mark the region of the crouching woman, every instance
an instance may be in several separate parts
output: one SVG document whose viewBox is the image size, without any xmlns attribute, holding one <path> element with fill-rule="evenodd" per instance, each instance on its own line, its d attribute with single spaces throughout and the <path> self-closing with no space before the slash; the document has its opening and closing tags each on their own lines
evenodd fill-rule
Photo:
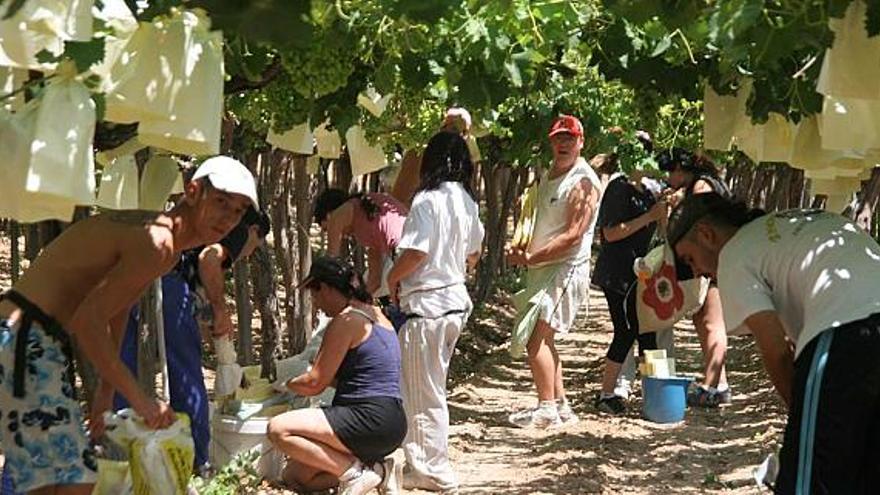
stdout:
<svg viewBox="0 0 880 495">
<path fill-rule="evenodd" d="M 332 318 L 315 361 L 309 371 L 289 381 L 286 386 L 296 394 L 307 396 L 317 395 L 329 386 L 336 386 L 336 392 L 331 406 L 323 409 L 302 409 L 279 415 L 270 421 L 267 432 L 271 442 L 289 457 L 284 480 L 300 490 L 321 490 L 339 486 L 338 493 L 345 495 L 364 494 L 377 487 L 383 489 L 391 482 L 396 483 L 392 460 L 384 458 L 399 447 L 406 434 L 406 420 L 400 397 L 400 352 L 397 336 L 389 322 L 372 302 L 361 277 L 348 263 L 332 257 L 319 257 L 313 261 L 310 271 L 303 283 L 310 291 L 313 303 Z"/>
</svg>

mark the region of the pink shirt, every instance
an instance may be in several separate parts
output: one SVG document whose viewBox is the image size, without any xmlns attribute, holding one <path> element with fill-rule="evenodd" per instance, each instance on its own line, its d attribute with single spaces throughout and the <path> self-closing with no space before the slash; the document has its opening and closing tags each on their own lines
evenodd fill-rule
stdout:
<svg viewBox="0 0 880 495">
<path fill-rule="evenodd" d="M 360 245 L 375 249 L 384 255 L 390 254 L 399 242 L 408 211 L 406 207 L 391 195 L 383 193 L 370 193 L 365 196 L 378 207 L 378 212 L 373 219 L 368 219 L 365 211 L 361 206 L 361 198 L 356 198 L 349 200 L 354 202 L 354 215 L 352 227 L 352 235 Z"/>
</svg>

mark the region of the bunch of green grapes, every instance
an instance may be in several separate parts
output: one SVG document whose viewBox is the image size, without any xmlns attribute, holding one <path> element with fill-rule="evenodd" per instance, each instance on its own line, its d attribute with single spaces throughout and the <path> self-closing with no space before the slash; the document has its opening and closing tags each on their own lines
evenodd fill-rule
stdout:
<svg viewBox="0 0 880 495">
<path fill-rule="evenodd" d="M 289 50 L 283 53 L 282 62 L 286 70 L 290 75 L 292 86 L 300 95 L 309 99 L 316 99 L 326 95 L 331 94 L 346 86 L 347 81 L 354 68 L 354 60 L 355 48 L 347 44 L 346 37 L 328 31 L 315 39 L 307 49 L 301 49 Z"/>
<path fill-rule="evenodd" d="M 277 132 L 288 130 L 308 120 L 312 106 L 312 100 L 299 93 L 295 87 L 294 79 L 286 69 L 279 76 L 262 90 L 273 122 L 273 129 Z"/>
</svg>

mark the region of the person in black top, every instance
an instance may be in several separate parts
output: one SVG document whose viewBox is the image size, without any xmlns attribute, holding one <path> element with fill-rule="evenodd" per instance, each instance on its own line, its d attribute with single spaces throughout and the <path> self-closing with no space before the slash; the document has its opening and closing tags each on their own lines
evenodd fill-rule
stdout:
<svg viewBox="0 0 880 495">
<path fill-rule="evenodd" d="M 606 188 L 600 207 L 597 226 L 601 235 L 602 245 L 595 267 L 592 282 L 603 289 L 614 329 L 614 337 L 607 353 L 601 393 L 595 405 L 600 411 L 612 414 L 622 414 L 625 410 L 623 398 L 614 394 L 615 385 L 623 363 L 635 340 L 638 339 L 640 352 L 649 349 L 656 349 L 656 338 L 654 332 L 640 334 L 636 312 L 636 292 L 634 285 L 636 278 L 633 268 L 634 260 L 647 254 L 657 223 L 666 219 L 667 209 L 665 202 L 656 200 L 653 194 L 642 183 L 640 173 L 630 177 L 614 172 Z M 617 161 L 612 157 L 606 166 L 617 172 Z"/>
<path fill-rule="evenodd" d="M 688 395 L 688 403 L 693 406 L 712 407 L 731 401 L 731 394 L 726 375 L 725 362 L 727 346 L 727 337 L 718 288 L 711 284 L 702 308 L 694 315 L 693 320 L 701 345 L 704 357 L 704 378 L 701 385 L 693 388 Z M 694 154 L 684 149 L 675 147 L 660 152 L 657 156 L 660 169 L 668 173 L 667 183 L 673 188 L 683 190 L 685 197 L 697 194 L 713 192 L 730 199 L 732 194 L 720 178 L 715 166 L 708 158 Z M 693 277 L 688 268 L 680 265 L 678 272 L 680 280 Z"/>
</svg>

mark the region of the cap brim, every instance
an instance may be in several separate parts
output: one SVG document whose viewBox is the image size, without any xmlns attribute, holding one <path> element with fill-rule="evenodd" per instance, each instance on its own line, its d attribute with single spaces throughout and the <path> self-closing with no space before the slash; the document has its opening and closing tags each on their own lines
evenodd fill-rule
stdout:
<svg viewBox="0 0 880 495">
<path fill-rule="evenodd" d="M 577 133 L 569 129 L 565 128 L 561 128 L 550 132 L 548 136 L 548 137 L 552 137 L 556 135 L 563 134 L 563 133 L 572 135 L 576 137 L 580 137 L 580 134 Z"/>
<path fill-rule="evenodd" d="M 205 177 L 211 182 L 212 187 L 216 189 L 227 193 L 240 195 L 248 198 L 255 209 L 259 210 L 259 203 L 257 197 L 255 184 L 246 184 L 239 181 L 231 180 L 225 180 L 214 174 Z"/>
</svg>

